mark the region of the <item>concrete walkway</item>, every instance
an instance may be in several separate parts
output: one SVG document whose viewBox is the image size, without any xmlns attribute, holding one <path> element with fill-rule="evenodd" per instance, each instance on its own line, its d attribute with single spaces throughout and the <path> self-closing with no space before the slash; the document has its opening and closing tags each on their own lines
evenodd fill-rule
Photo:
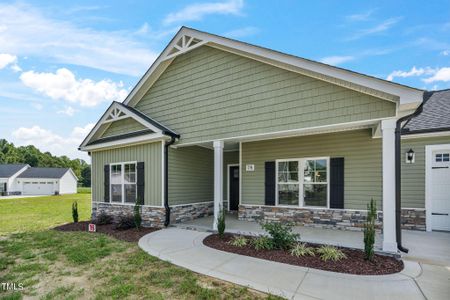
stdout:
<svg viewBox="0 0 450 300">
<path fill-rule="evenodd" d="M 384 299 L 447 299 L 450 294 L 450 270 L 441 266 L 423 265 L 414 261 L 405 261 L 405 268 L 401 273 L 382 276 L 362 276 L 336 273 L 278 263 L 216 250 L 203 245 L 202 240 L 211 233 L 175 228 L 168 228 L 144 236 L 139 242 L 139 246 L 148 253 L 159 258 L 196 272 L 265 292 L 291 299 Z"/>
</svg>

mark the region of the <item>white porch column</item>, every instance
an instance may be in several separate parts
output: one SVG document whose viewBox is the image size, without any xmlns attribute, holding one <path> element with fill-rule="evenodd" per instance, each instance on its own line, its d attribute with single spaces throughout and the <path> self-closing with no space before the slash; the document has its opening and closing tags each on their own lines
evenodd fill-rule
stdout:
<svg viewBox="0 0 450 300">
<path fill-rule="evenodd" d="M 224 145 L 223 141 L 213 141 L 214 153 L 214 215 L 213 230 L 217 230 L 217 222 L 219 214 L 222 209 L 223 203 L 223 149 Z"/>
<path fill-rule="evenodd" d="M 393 252 L 397 252 L 395 207 L 395 135 L 396 119 L 381 120 L 382 140 L 382 174 L 383 180 L 382 193 L 383 201 L 382 199 L 383 209 L 383 242 L 382 246 L 384 251 Z"/>
</svg>

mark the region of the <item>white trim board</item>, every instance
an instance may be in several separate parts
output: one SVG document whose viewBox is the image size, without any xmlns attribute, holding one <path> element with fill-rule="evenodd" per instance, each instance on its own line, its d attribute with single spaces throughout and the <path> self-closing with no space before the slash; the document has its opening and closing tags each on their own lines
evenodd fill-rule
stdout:
<svg viewBox="0 0 450 300">
<path fill-rule="evenodd" d="M 379 124 L 380 121 L 392 119 L 392 116 L 387 118 L 382 118 L 370 120 L 358 121 L 337 124 L 325 125 L 313 127 L 294 129 L 264 133 L 231 137 L 221 138 L 226 144 L 227 141 L 236 142 L 251 142 L 265 140 L 270 140 L 282 138 L 286 138 L 322 134 L 334 133 L 365 129 L 370 129 Z M 182 142 L 174 145 L 174 148 L 212 143 L 215 140 L 206 140 L 204 141 L 200 141 L 184 143 Z"/>
<path fill-rule="evenodd" d="M 439 132 L 432 132 L 426 133 L 408 134 L 404 134 L 400 137 L 403 139 L 413 139 L 424 138 L 441 137 L 450 136 L 450 131 L 443 131 Z"/>
<path fill-rule="evenodd" d="M 360 92 L 369 94 L 385 100 L 397 102 L 395 100 L 396 96 L 401 104 L 408 103 L 420 103 L 423 99 L 423 90 L 418 89 L 398 84 L 381 79 L 321 63 L 272 50 L 200 31 L 186 27 L 182 27 L 170 42 L 126 98 L 124 104 L 134 106 L 142 97 L 170 64 L 176 56 L 181 55 L 203 45 L 207 45 L 279 67 L 285 69 L 299 73 L 351 89 L 356 89 Z M 186 36 L 189 40 L 194 39 L 198 42 L 194 45 L 186 43 Z M 392 97 L 385 97 L 386 94 L 392 95 Z"/>
<path fill-rule="evenodd" d="M 431 225 L 432 209 L 432 198 L 431 194 L 432 178 L 431 170 L 432 162 L 432 155 L 433 151 L 440 150 L 450 150 L 450 144 L 439 144 L 437 145 L 426 145 L 425 148 L 425 199 L 426 221 L 426 231 L 432 231 Z"/>
<path fill-rule="evenodd" d="M 128 138 L 114 141 L 102 143 L 84 147 L 82 150 L 87 151 L 96 152 L 94 151 L 104 150 L 129 146 L 134 145 L 164 141 L 170 138 L 161 134 L 156 134 L 152 133 L 154 134 L 150 134 L 134 137 Z"/>
</svg>

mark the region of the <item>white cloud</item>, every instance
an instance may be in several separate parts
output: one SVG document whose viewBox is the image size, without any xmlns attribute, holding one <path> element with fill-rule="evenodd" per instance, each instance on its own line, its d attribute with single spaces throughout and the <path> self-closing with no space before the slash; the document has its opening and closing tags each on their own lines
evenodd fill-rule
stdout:
<svg viewBox="0 0 450 300">
<path fill-rule="evenodd" d="M 443 52 L 442 50 L 440 54 L 444 56 L 446 56 L 450 55 L 450 50 L 443 50 Z"/>
<path fill-rule="evenodd" d="M 14 142 L 18 145 L 33 145 L 42 151 L 48 151 L 55 155 L 62 156 L 60 155 L 65 155 L 71 158 L 82 158 L 86 159 L 89 157 L 84 153 L 78 151 L 78 147 L 81 143 L 83 139 L 92 128 L 93 128 L 94 124 L 88 124 L 83 127 L 75 127 L 68 137 L 63 137 L 49 130 L 40 127 L 36 125 L 28 128 L 24 127 L 20 127 L 12 132 L 12 136 L 15 140 Z"/>
<path fill-rule="evenodd" d="M 43 109 L 43 105 L 40 103 L 35 103 L 35 102 L 30 105 L 36 109 L 36 110 L 41 111 Z"/>
<path fill-rule="evenodd" d="M 424 82 L 427 83 L 432 83 L 437 81 L 441 81 L 446 82 L 450 81 L 450 67 L 444 67 L 435 71 L 434 75 L 428 78 L 423 79 Z"/>
<path fill-rule="evenodd" d="M 179 11 L 172 13 L 168 14 L 163 21 L 163 24 L 167 25 L 175 23 L 182 23 L 188 21 L 198 21 L 202 19 L 206 16 L 211 14 L 234 15 L 240 15 L 244 4 L 244 0 L 227 0 L 229 1 L 219 2 L 197 3 L 189 5 L 185 7 Z"/>
<path fill-rule="evenodd" d="M 253 35 L 259 32 L 259 29 L 255 27 L 251 26 L 247 26 L 247 27 L 240 28 L 224 33 L 223 35 L 230 38 L 240 38 L 248 36 Z"/>
<path fill-rule="evenodd" d="M 0 53 L 0 70 L 8 66 L 9 65 L 11 65 L 11 69 L 12 68 L 16 67 L 19 68 L 17 65 L 17 56 L 5 53 Z"/>
<path fill-rule="evenodd" d="M 95 106 L 102 102 L 121 101 L 127 96 L 127 90 L 123 88 L 122 82 L 117 83 L 107 80 L 103 80 L 96 82 L 90 79 L 77 79 L 71 71 L 65 68 L 61 68 L 54 73 L 40 73 L 32 71 L 28 71 L 21 74 L 20 79 L 25 85 L 55 100 L 64 100 L 73 103 L 78 103 L 82 106 L 89 107 Z"/>
<path fill-rule="evenodd" d="M 421 68 L 416 68 L 414 65 L 411 70 L 407 71 L 397 70 L 392 72 L 388 75 L 386 79 L 390 81 L 394 80 L 395 77 L 399 77 L 404 78 L 418 76 L 435 74 L 436 70 L 429 67 Z"/>
<path fill-rule="evenodd" d="M 375 11 L 375 9 L 372 9 L 368 11 L 362 13 L 349 15 L 345 17 L 348 21 L 353 21 L 351 22 L 360 21 L 365 21 L 369 20 L 372 15 Z"/>
<path fill-rule="evenodd" d="M 74 114 L 77 110 L 69 106 L 68 106 L 64 109 L 56 112 L 59 114 L 64 114 L 68 116 L 73 116 Z"/>
<path fill-rule="evenodd" d="M 330 57 L 325 57 L 320 60 L 323 63 L 331 65 L 338 65 L 355 59 L 355 57 L 353 56 L 328 56 Z"/>
<path fill-rule="evenodd" d="M 158 54 L 151 50 L 131 31 L 124 30 L 120 31 L 100 31 L 82 27 L 68 21 L 61 21 L 47 16 L 43 12 L 25 4 L 11 4 L 1 3 L 0 8 L 0 53 L 14 53 L 20 56 L 35 56 L 50 59 L 54 62 L 58 63 L 73 64 L 103 70 L 116 73 L 137 76 L 141 75 L 156 58 Z"/>
<path fill-rule="evenodd" d="M 349 40 L 347 41 L 363 38 L 363 37 L 375 34 L 384 32 L 390 29 L 402 19 L 402 17 L 396 17 L 394 18 L 390 18 L 384 21 L 373 27 L 361 30 L 360 30 L 350 37 L 346 39 Z"/>
<path fill-rule="evenodd" d="M 394 71 L 387 76 L 387 80 L 392 81 L 396 77 L 403 77 L 401 78 L 424 76 L 428 76 L 430 77 L 420 79 L 424 82 L 428 84 L 441 81 L 446 82 L 450 81 L 450 67 L 434 68 L 429 67 L 421 68 L 417 68 L 414 66 L 411 70 L 407 71 L 402 71 L 400 70 Z"/>
<path fill-rule="evenodd" d="M 75 127 L 72 132 L 71 135 L 72 137 L 79 138 L 80 140 L 80 145 L 82 141 L 88 134 L 93 128 L 96 125 L 92 123 L 89 123 L 83 127 Z"/>
</svg>

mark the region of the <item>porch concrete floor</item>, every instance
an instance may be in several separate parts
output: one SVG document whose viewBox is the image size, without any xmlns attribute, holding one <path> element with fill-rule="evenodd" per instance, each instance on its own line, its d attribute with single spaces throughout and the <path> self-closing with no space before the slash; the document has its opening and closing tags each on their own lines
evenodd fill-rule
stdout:
<svg viewBox="0 0 450 300">
<path fill-rule="evenodd" d="M 425 232 L 406 230 L 402 231 L 403 246 L 409 249 L 409 254 L 402 254 L 403 259 L 434 265 L 450 267 L 450 232 Z M 310 227 L 298 226 L 294 226 L 294 232 L 300 233 L 301 240 L 307 242 L 349 247 L 363 249 L 363 231 L 349 231 L 333 229 L 322 229 Z M 242 221 L 237 219 L 237 214 L 227 214 L 226 219 L 226 232 L 252 235 L 265 233 L 257 222 Z M 200 231 L 211 232 L 212 230 L 213 216 L 206 217 L 173 225 L 175 227 Z M 376 237 L 376 248 L 380 251 L 382 242 L 382 234 L 378 233 Z"/>
</svg>

